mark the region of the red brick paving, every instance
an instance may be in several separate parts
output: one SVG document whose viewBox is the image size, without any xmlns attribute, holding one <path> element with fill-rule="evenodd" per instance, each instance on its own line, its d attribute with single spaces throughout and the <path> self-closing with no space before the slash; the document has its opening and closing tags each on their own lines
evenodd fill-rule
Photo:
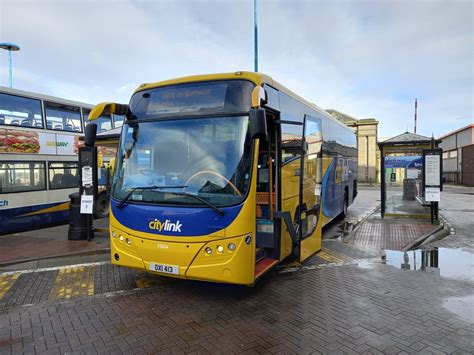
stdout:
<svg viewBox="0 0 474 355">
<path fill-rule="evenodd" d="M 46 257 L 50 257 L 67 254 L 74 254 L 80 252 L 84 252 L 98 250 L 108 248 L 108 245 L 103 243 L 97 244 L 94 240 L 90 243 L 86 241 L 80 241 L 58 240 L 43 238 L 23 238 L 19 236 L 12 236 L 7 238 L 2 236 L 0 239 L 0 243 L 2 243 L 2 251 L 0 254 L 0 264 L 10 262 L 28 260 Z"/>
<path fill-rule="evenodd" d="M 323 354 L 342 353 L 394 353 L 474 353 L 474 326 L 441 306 L 444 300 L 454 296 L 463 297 L 472 293 L 472 283 L 447 279 L 437 275 L 418 272 L 401 271 L 389 266 L 377 264 L 369 268 L 342 266 L 288 274 L 271 275 L 253 288 L 192 282 L 179 280 L 171 285 L 153 288 L 146 291 L 132 291 L 113 295 L 82 298 L 69 301 L 49 301 L 34 305 L 4 309 L 0 315 L 0 353 L 11 354 L 36 353 L 208 353 L 215 354 L 246 353 Z"/>
<path fill-rule="evenodd" d="M 349 243 L 391 250 L 400 250 L 407 245 L 429 232 L 436 229 L 439 226 L 430 224 L 408 223 L 389 223 L 391 222 L 381 221 L 368 221 L 364 223 L 354 232 L 349 241 Z"/>
<path fill-rule="evenodd" d="M 109 248 L 109 243 L 108 236 L 104 235 L 97 235 L 91 242 L 83 241 L 70 241 L 67 236 L 68 226 L 65 225 L 38 230 L 0 236 L 1 253 L 0 254 L 0 263 L 18 262 L 23 261 L 68 254 L 75 254 L 81 252 L 87 252 Z"/>
</svg>

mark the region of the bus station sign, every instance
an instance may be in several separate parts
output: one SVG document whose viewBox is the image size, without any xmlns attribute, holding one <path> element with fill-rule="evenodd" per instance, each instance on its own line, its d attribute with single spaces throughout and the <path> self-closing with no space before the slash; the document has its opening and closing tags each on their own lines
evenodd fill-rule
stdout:
<svg viewBox="0 0 474 355">
<path fill-rule="evenodd" d="M 422 156 L 414 155 L 416 156 L 386 156 L 384 157 L 385 161 L 385 168 L 402 168 L 421 169 L 423 163 Z"/>
</svg>

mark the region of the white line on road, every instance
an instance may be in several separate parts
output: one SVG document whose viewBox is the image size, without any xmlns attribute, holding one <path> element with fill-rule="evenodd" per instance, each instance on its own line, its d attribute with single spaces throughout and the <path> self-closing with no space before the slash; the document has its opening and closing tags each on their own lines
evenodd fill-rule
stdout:
<svg viewBox="0 0 474 355">
<path fill-rule="evenodd" d="M 101 265 L 110 264 L 110 261 L 103 261 L 99 262 L 85 263 L 79 264 L 65 265 L 45 268 L 33 269 L 17 270 L 5 272 L 0 273 L 0 276 L 6 276 L 19 273 L 22 274 L 41 272 L 52 271 L 63 269 L 71 268 L 86 267 L 98 266 Z"/>
</svg>

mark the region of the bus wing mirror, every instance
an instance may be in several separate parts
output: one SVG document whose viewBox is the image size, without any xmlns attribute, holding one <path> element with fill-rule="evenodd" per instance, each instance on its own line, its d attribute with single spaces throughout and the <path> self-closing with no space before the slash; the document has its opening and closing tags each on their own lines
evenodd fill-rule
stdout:
<svg viewBox="0 0 474 355">
<path fill-rule="evenodd" d="M 91 147 L 94 146 L 96 138 L 97 130 L 97 125 L 94 123 L 88 124 L 85 128 L 84 142 L 85 146 Z"/>
<path fill-rule="evenodd" d="M 251 108 L 250 113 L 250 128 L 252 140 L 253 139 L 261 138 L 264 139 L 267 137 L 267 131 L 266 116 L 264 108 Z"/>
<path fill-rule="evenodd" d="M 256 86 L 253 90 L 251 96 L 251 106 L 255 108 L 260 107 L 266 104 L 267 102 L 267 96 L 265 90 L 260 86 Z"/>
<path fill-rule="evenodd" d="M 118 115 L 124 115 L 127 113 L 128 109 L 128 105 L 124 104 L 113 103 L 107 102 L 103 102 L 105 103 L 100 103 L 95 106 L 94 107 L 91 111 L 88 116 L 88 120 L 90 121 L 98 119 L 100 116 L 105 115 L 115 114 Z"/>
</svg>

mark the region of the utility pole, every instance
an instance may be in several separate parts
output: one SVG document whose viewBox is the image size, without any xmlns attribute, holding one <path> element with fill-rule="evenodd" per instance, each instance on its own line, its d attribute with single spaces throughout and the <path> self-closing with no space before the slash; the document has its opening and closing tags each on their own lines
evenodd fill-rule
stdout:
<svg viewBox="0 0 474 355">
<path fill-rule="evenodd" d="M 414 132 L 416 135 L 417 127 L 417 99 L 415 99 L 415 106 L 414 121 Z"/>
<path fill-rule="evenodd" d="M 254 71 L 258 73 L 258 18 L 257 5 L 258 0 L 254 0 Z"/>
</svg>

